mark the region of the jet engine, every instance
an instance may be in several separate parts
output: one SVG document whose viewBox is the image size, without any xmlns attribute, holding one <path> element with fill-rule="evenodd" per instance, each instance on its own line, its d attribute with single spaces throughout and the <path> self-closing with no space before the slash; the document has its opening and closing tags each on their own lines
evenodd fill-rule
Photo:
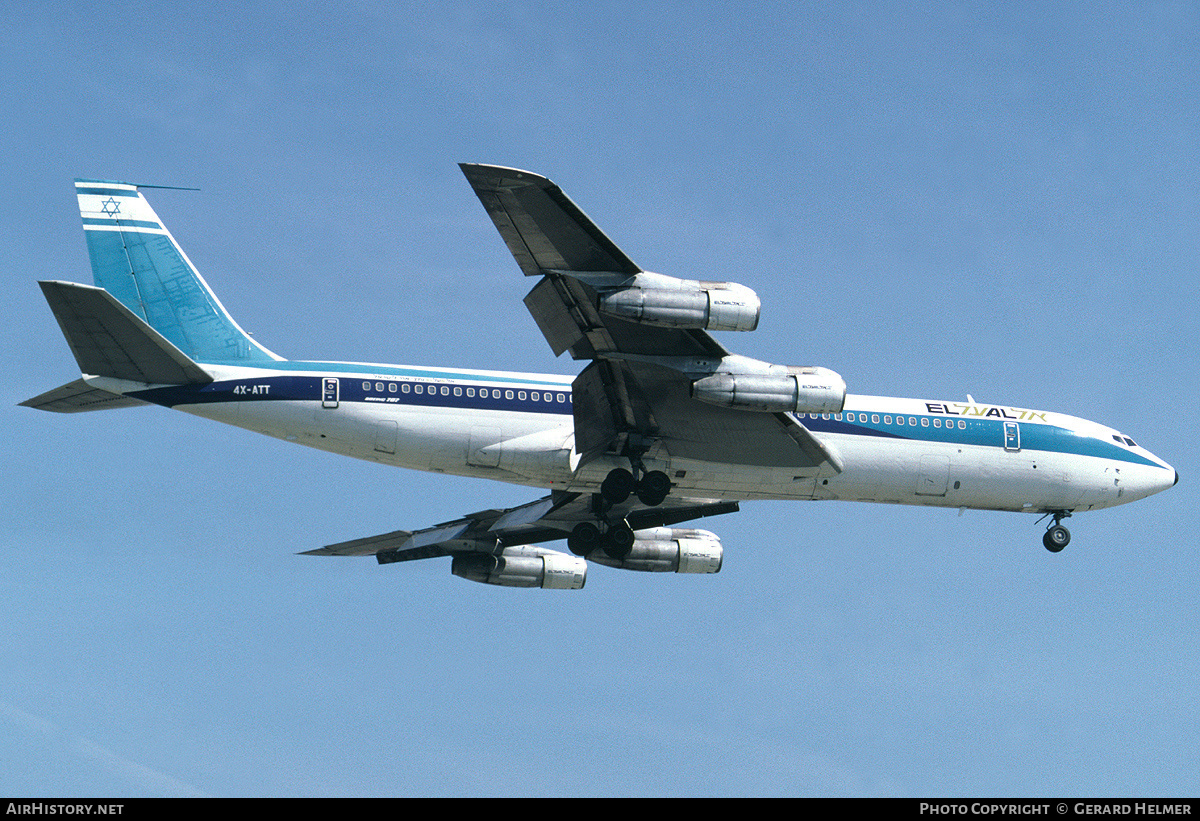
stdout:
<svg viewBox="0 0 1200 821">
<path fill-rule="evenodd" d="M 708 531 L 692 529 L 653 528 L 636 532 L 634 543 L 628 555 L 619 559 L 608 555 L 603 549 L 597 549 L 588 556 L 590 560 L 611 567 L 646 572 L 715 573 L 721 569 L 723 552 L 720 540 L 716 535 Z"/>
<path fill-rule="evenodd" d="M 522 546 L 506 548 L 498 555 L 483 553 L 462 553 L 452 557 L 451 574 L 473 581 L 488 584 L 513 587 L 540 587 L 544 589 L 580 589 L 585 585 L 587 564 L 583 559 L 560 552 L 542 548 Z"/>
<path fill-rule="evenodd" d="M 628 286 L 600 295 L 598 305 L 600 312 L 619 318 L 635 322 L 668 327 L 736 331 L 753 331 L 757 327 L 761 308 L 760 300 L 752 289 L 736 283 L 683 280 L 661 275 L 643 273 L 636 276 Z"/>
<path fill-rule="evenodd" d="M 719 372 L 695 381 L 692 387 L 693 397 L 710 404 L 753 411 L 811 413 L 839 413 L 843 410 L 846 394 L 846 385 L 841 376 L 829 369 L 818 367 L 770 366 L 767 373 Z"/>
</svg>

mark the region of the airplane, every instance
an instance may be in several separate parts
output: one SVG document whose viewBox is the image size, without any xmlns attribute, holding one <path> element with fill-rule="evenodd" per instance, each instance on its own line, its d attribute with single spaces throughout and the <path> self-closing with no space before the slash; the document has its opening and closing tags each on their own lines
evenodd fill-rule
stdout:
<svg viewBox="0 0 1200 821">
<path fill-rule="evenodd" d="M 1141 499 L 1177 484 L 1177 471 L 1118 430 L 1073 416 L 1000 404 L 848 394 L 844 379 L 829 368 L 776 365 L 730 352 L 708 332 L 753 332 L 762 309 L 754 290 L 737 283 L 674 278 L 641 269 L 549 179 L 527 171 L 488 165 L 459 165 L 524 275 L 536 282 L 523 301 L 557 357 L 565 352 L 586 365 L 574 376 L 344 362 L 291 361 L 267 350 L 234 321 L 141 193 L 150 186 L 82 179 L 75 184 L 95 284 L 39 282 L 82 373 L 80 378 L 20 404 L 65 413 L 156 404 L 338 454 L 400 467 L 489 479 L 546 489 L 549 494 L 516 508 L 484 510 L 423 529 L 401 530 L 304 551 L 306 555 L 373 556 L 381 564 L 450 556 L 452 575 L 493 586 L 582 589 L 590 563 L 644 572 L 716 573 L 724 563 L 721 539 L 711 531 L 677 526 L 736 511 L 743 500 L 842 500 L 1035 513 L 1048 521 L 1042 544 L 1056 553 L 1071 541 L 1063 518 Z M 565 539 L 567 552 L 545 546 Z"/>
</svg>

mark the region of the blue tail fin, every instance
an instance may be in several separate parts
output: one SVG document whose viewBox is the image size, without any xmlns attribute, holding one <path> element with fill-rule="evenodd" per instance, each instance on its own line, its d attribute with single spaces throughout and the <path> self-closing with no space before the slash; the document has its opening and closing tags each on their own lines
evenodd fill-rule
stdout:
<svg viewBox="0 0 1200 821">
<path fill-rule="evenodd" d="M 76 179 L 76 190 L 95 282 L 194 361 L 206 363 L 256 364 L 282 359 L 260 345 L 235 323 L 134 184 Z"/>
</svg>

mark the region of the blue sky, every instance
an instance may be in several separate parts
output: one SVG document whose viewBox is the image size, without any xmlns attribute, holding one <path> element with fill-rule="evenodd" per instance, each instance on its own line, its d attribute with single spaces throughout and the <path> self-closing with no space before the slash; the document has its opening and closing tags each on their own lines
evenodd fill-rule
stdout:
<svg viewBox="0 0 1200 821">
<path fill-rule="evenodd" d="M 4 532 L 0 563 L 0 795 L 1195 795 L 1200 743 L 1196 457 L 1185 436 L 1196 424 L 1200 17 L 1194 4 L 762 4 L 472 3 L 437 4 L 188 4 L 54 3 L 13 7 L 0 34 L 1 177 L 9 194 L 0 212 L 6 290 Z M 527 285 L 458 169 L 460 160 L 526 167 L 552 177 L 643 267 L 680 277 L 742 281 L 764 298 L 760 329 L 724 342 L 761 360 L 835 368 L 857 393 L 977 400 L 1067 412 L 1116 426 L 1180 469 L 1180 486 L 1138 504 L 1073 518 L 1071 547 L 1051 556 L 1033 516 L 829 503 L 754 503 L 709 525 L 725 542 L 726 566 L 716 577 L 646 576 L 595 567 L 580 593 L 496 589 L 452 578 L 446 561 L 391 566 L 294 556 L 302 549 L 533 499 L 533 490 L 361 464 L 156 408 L 58 417 L 14 406 L 78 373 L 35 280 L 91 281 L 71 180 L 78 175 L 202 189 L 153 193 L 150 201 L 239 322 L 282 356 L 565 373 L 520 303 Z"/>
</svg>

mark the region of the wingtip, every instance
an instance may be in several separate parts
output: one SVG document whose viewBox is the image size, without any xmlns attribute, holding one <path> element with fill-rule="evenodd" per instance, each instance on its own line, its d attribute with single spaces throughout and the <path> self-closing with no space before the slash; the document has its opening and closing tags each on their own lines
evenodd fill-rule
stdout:
<svg viewBox="0 0 1200 821">
<path fill-rule="evenodd" d="M 459 163 L 460 168 L 471 183 L 487 180 L 491 184 L 497 180 L 502 185 L 515 183 L 521 185 L 554 185 L 549 179 L 542 175 L 521 169 L 496 165 L 476 163 Z"/>
</svg>

